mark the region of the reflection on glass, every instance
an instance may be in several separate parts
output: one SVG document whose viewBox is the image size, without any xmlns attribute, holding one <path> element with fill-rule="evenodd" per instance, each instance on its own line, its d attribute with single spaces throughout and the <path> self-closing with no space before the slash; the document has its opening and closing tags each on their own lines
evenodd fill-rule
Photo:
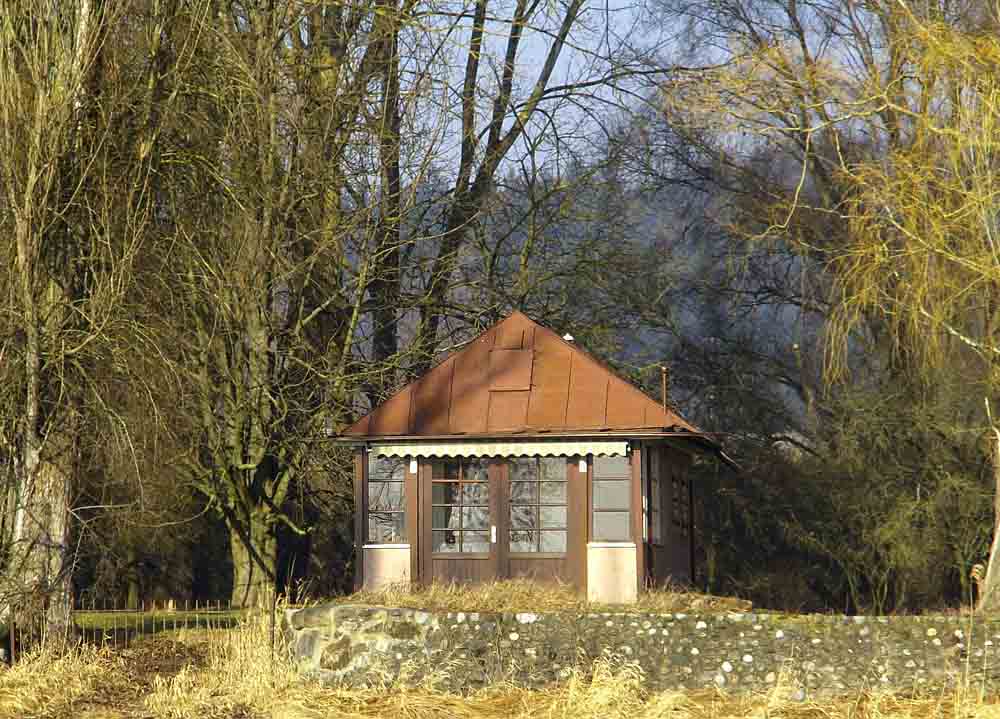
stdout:
<svg viewBox="0 0 1000 719">
<path fill-rule="evenodd" d="M 563 553 L 567 551 L 567 533 L 564 529 L 557 531 L 546 531 L 540 532 L 540 551 L 544 552 Z"/>
<path fill-rule="evenodd" d="M 564 481 L 558 482 L 543 482 L 539 484 L 539 501 L 543 504 L 566 504 L 567 498 L 566 490 L 568 484 Z"/>
<path fill-rule="evenodd" d="M 462 528 L 465 529 L 481 530 L 489 528 L 489 510 L 485 507 L 464 507 L 462 510 Z"/>
<path fill-rule="evenodd" d="M 488 483 L 463 483 L 461 500 L 464 505 L 488 505 Z"/>
<path fill-rule="evenodd" d="M 565 506 L 559 507 L 550 507 L 542 506 L 540 509 L 540 518 L 539 527 L 543 529 L 564 529 L 567 525 L 567 509 Z"/>
<path fill-rule="evenodd" d="M 534 458 L 515 458 L 508 460 L 510 477 L 512 481 L 537 481 L 537 460 Z"/>
<path fill-rule="evenodd" d="M 537 545 L 537 533 L 530 530 L 518 530 L 516 531 L 511 531 L 510 538 L 510 552 L 535 552 Z"/>
<path fill-rule="evenodd" d="M 560 481 L 565 482 L 567 478 L 567 461 L 565 457 L 548 457 L 540 459 L 539 468 L 539 478 L 543 481 Z"/>
<path fill-rule="evenodd" d="M 511 506 L 510 511 L 511 527 L 513 530 L 532 529 L 537 526 L 536 513 L 536 506 Z"/>
<path fill-rule="evenodd" d="M 490 537 L 489 532 L 465 531 L 462 537 L 462 553 L 478 552 L 482 553 L 489 552 L 490 548 Z"/>
<path fill-rule="evenodd" d="M 470 460 L 465 460 L 463 466 L 463 479 L 467 481 L 488 482 L 488 461 L 479 459 L 472 459 Z"/>
<path fill-rule="evenodd" d="M 396 457 L 377 457 L 373 454 L 369 456 L 369 480 L 390 480 L 403 482 L 405 474 L 405 459 Z"/>
<path fill-rule="evenodd" d="M 370 512 L 368 519 L 368 542 L 375 544 L 392 543 L 399 543 L 404 541 L 404 515 L 400 513 L 388 513 Z"/>
<path fill-rule="evenodd" d="M 433 507 L 432 512 L 432 529 L 458 529 L 459 514 L 451 507 Z"/>
<path fill-rule="evenodd" d="M 565 457 L 553 458 L 516 458 L 508 461 L 510 481 L 510 520 L 509 551 L 517 553 L 564 552 L 566 542 L 565 531 L 567 520 L 567 461 Z M 547 532 L 539 530 L 560 530 Z"/>
<path fill-rule="evenodd" d="M 402 482 L 373 482 L 369 482 L 369 506 L 370 510 L 380 511 L 401 511 L 403 508 L 403 490 L 404 486 Z"/>
<path fill-rule="evenodd" d="M 455 553 L 459 552 L 458 532 L 449 530 L 432 532 L 432 552 L 448 552 Z"/>
<path fill-rule="evenodd" d="M 432 500 L 433 504 L 456 504 L 458 500 L 459 483 L 455 482 L 435 482 L 432 486 Z"/>
<path fill-rule="evenodd" d="M 510 498 L 512 504 L 529 504 L 538 502 L 538 483 L 534 482 L 520 481 L 510 482 Z"/>
</svg>

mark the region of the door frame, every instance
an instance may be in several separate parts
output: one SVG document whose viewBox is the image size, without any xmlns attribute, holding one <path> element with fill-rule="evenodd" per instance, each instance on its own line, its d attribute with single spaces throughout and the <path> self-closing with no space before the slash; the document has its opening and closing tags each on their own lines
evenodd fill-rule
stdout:
<svg viewBox="0 0 1000 719">
<path fill-rule="evenodd" d="M 453 457 L 439 458 L 419 457 L 416 485 L 417 524 L 416 541 L 417 558 L 414 566 L 418 567 L 416 582 L 423 585 L 429 584 L 433 578 L 433 559 L 474 561 L 487 563 L 487 573 L 494 578 L 500 578 L 509 574 L 509 562 L 507 546 L 503 541 L 509 520 L 503 513 L 507 487 L 507 469 L 505 460 L 494 457 L 481 458 Z M 431 549 L 433 542 L 432 534 L 433 516 L 433 464 L 437 461 L 454 461 L 463 462 L 470 459 L 478 459 L 487 463 L 487 483 L 490 530 L 490 551 L 486 553 L 433 553 Z"/>
<path fill-rule="evenodd" d="M 463 560 L 489 563 L 483 570 L 492 579 L 511 579 L 510 524 L 510 470 L 509 457 L 476 458 L 487 462 L 490 528 L 495 527 L 495 535 L 491 535 L 490 554 L 432 553 L 433 464 L 443 459 L 420 457 L 415 478 L 417 517 L 415 537 L 413 542 L 415 553 L 413 581 L 418 584 L 428 585 L 434 576 L 433 560 Z M 565 552 L 556 554 L 536 553 L 524 555 L 532 559 L 558 559 L 565 562 L 565 575 L 571 583 L 585 590 L 587 569 L 587 545 L 592 514 L 590 510 L 591 490 L 592 455 L 576 457 L 560 457 L 566 464 L 567 500 L 567 544 Z M 582 459 L 587 459 L 587 472 L 579 472 L 579 464 Z M 465 457 L 443 458 L 448 461 L 474 459 Z"/>
</svg>

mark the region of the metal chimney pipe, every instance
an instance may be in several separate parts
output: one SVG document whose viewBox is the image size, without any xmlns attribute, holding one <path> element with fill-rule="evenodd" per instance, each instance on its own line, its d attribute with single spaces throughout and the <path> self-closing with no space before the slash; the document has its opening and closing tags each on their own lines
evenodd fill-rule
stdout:
<svg viewBox="0 0 1000 719">
<path fill-rule="evenodd" d="M 670 371 L 668 367 L 664 365 L 660 366 L 661 374 L 661 395 L 663 407 L 665 411 L 668 409 L 669 399 L 669 375 Z"/>
</svg>

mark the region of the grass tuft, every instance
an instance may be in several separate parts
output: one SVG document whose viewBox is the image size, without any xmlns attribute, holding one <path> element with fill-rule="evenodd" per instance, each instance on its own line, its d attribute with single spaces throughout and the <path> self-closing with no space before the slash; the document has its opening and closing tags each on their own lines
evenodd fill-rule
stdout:
<svg viewBox="0 0 1000 719">
<path fill-rule="evenodd" d="M 83 701 L 105 692 L 114 692 L 125 688 L 127 680 L 123 671 L 122 658 L 108 649 L 100 649 L 90 646 L 83 646 L 68 652 L 59 654 L 46 650 L 39 650 L 28 653 L 12 667 L 0 670 L 0 717 L 15 719 L 59 719 L 77 716 L 78 705 Z"/>
<path fill-rule="evenodd" d="M 586 612 L 605 611 L 661 614 L 683 612 L 697 613 L 744 612 L 752 608 L 751 603 L 742 599 L 712 596 L 672 587 L 653 589 L 640 593 L 637 603 L 630 605 L 602 605 L 588 602 L 578 589 L 566 584 L 554 582 L 546 583 L 515 579 L 473 584 L 435 583 L 422 588 L 412 588 L 405 586 L 392 586 L 376 591 L 362 591 L 332 600 L 337 603 L 375 604 L 435 611 L 494 612 Z"/>
</svg>

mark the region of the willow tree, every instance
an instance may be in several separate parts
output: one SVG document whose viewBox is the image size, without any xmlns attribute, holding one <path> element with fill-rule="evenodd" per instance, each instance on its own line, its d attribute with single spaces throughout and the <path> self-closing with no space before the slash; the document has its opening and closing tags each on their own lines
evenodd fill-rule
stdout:
<svg viewBox="0 0 1000 719">
<path fill-rule="evenodd" d="M 676 79 L 666 87 L 667 110 L 682 126 L 702 128 L 715 138 L 709 150 L 722 171 L 757 188 L 755 201 L 730 205 L 724 218 L 735 234 L 753 242 L 782 243 L 793 248 L 832 281 L 827 298 L 833 310 L 826 327 L 827 377 L 832 383 L 851 376 L 852 363 L 872 348 L 875 336 L 890 339 L 883 367 L 925 380 L 924 392 L 935 392 L 933 376 L 947 370 L 964 372 L 968 394 L 983 409 L 960 430 L 982 435 L 984 465 L 991 466 L 996 493 L 995 523 L 981 605 L 990 609 L 1000 606 L 1000 428 L 994 418 L 1000 372 L 1000 277 L 996 207 L 1000 130 L 1000 45 L 996 38 L 997 16 L 991 8 L 975 5 L 960 8 L 911 6 L 903 0 L 869 3 L 862 7 L 846 0 L 829 0 L 806 7 L 789 1 L 747 2 L 721 0 L 699 17 L 728 32 L 730 53 L 726 65 Z"/>
<path fill-rule="evenodd" d="M 53 4 L 42 0 L 10 0 L 0 18 L 0 226 L 4 238 L 0 243 L 0 452 L 6 468 L 1 611 L 44 628 L 46 638 L 65 639 L 70 626 L 72 553 L 69 544 L 72 510 L 85 428 L 97 422 L 116 423 L 106 400 L 117 391 L 105 382 L 141 335 L 131 320 L 126 299 L 132 286 L 134 261 L 140 250 L 148 217 L 155 142 L 160 119 L 168 112 L 169 102 L 156 102 L 173 62 L 184 55 L 174 47 L 169 61 L 159 39 L 175 5 L 106 4 L 92 0 Z M 138 16 L 159 32 L 146 35 L 133 31 Z"/>
</svg>

